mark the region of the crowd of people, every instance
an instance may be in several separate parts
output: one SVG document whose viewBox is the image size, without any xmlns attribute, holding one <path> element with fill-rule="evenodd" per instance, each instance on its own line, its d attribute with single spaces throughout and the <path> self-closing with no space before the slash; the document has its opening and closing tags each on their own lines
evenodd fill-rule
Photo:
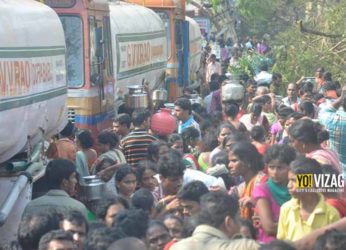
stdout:
<svg viewBox="0 0 346 250">
<path fill-rule="evenodd" d="M 316 72 L 316 84 L 303 80 L 287 84 L 286 97 L 282 98 L 282 76 L 278 73 L 269 73 L 265 64 L 254 79 L 243 78 L 240 82 L 244 87 L 245 93 L 242 101 L 224 100 L 222 87 L 227 77 L 213 54 L 206 54 L 209 58 L 204 72 L 205 76 L 203 102 L 191 102 L 192 89 L 185 89 L 183 95 L 175 101 L 173 111 L 178 123 L 176 132 L 165 136 L 155 134 L 150 129 L 150 118 L 154 110 L 138 109 L 118 115 L 113 122 L 113 127 L 100 132 L 94 142 L 92 134 L 89 130 L 76 130 L 70 121 L 59 135 L 59 139 L 50 145 L 46 155 L 52 160 L 48 163 L 44 176 L 45 190 L 28 204 L 24 211 L 18 231 L 18 246 L 24 250 L 82 249 L 93 250 L 139 249 L 162 250 L 206 249 L 210 250 L 227 249 L 288 249 L 346 249 L 346 221 L 340 219 L 346 216 L 346 202 L 344 192 L 299 192 L 297 176 L 303 174 L 327 174 L 331 176 L 346 176 L 346 89 L 332 79 L 332 75 L 320 67 Z M 89 200 L 81 195 L 81 188 L 85 183 L 85 176 L 97 175 L 105 184 L 105 191 L 99 199 Z"/>
</svg>

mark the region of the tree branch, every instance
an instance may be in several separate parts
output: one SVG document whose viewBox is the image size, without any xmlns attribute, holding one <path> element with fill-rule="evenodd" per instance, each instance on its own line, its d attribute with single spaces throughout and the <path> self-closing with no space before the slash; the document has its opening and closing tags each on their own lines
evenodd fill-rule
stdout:
<svg viewBox="0 0 346 250">
<path fill-rule="evenodd" d="M 300 29 L 301 32 L 303 33 L 307 33 L 315 35 L 327 37 L 332 38 L 337 38 L 342 37 L 342 34 L 329 34 L 322 32 L 310 29 L 307 28 L 303 26 L 303 23 L 301 19 L 300 21 L 298 21 Z"/>
</svg>

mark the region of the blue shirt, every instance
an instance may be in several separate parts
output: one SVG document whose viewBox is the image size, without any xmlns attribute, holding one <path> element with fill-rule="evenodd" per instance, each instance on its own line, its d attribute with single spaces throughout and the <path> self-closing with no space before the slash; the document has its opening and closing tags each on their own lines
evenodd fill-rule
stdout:
<svg viewBox="0 0 346 250">
<path fill-rule="evenodd" d="M 193 127 L 197 129 L 198 130 L 200 135 L 201 135 L 199 124 L 195 121 L 192 115 L 191 115 L 187 121 L 183 123 L 182 122 L 182 121 L 179 122 L 178 133 L 181 134 L 182 134 L 182 133 L 185 129 L 189 127 Z"/>
<path fill-rule="evenodd" d="M 342 110 L 337 110 L 331 106 L 327 106 L 322 109 L 319 114 L 319 121 L 324 125 L 326 129 L 329 133 L 329 147 L 333 150 L 338 153 L 340 161 L 342 165 L 343 169 L 344 177 L 346 177 L 346 112 Z"/>
</svg>

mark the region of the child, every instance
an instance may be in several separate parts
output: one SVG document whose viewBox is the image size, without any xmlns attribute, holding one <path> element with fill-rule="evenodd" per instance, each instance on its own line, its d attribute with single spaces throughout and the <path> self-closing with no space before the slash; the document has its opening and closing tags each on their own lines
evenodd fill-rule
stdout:
<svg viewBox="0 0 346 250">
<path fill-rule="evenodd" d="M 288 175 L 288 190 L 292 197 L 292 199 L 281 206 L 278 227 L 277 239 L 295 241 L 300 239 L 306 235 L 319 228 L 337 221 L 340 217 L 336 209 L 326 204 L 322 195 L 315 192 L 303 192 L 303 190 L 298 191 L 296 184 L 298 174 L 320 174 L 322 173 L 320 164 L 315 160 L 301 156 L 290 164 L 290 169 Z"/>
<path fill-rule="evenodd" d="M 251 196 L 255 203 L 255 212 L 258 217 L 258 241 L 261 243 L 267 243 L 275 239 L 277 231 L 277 223 L 279 218 L 280 206 L 292 198 L 291 197 L 287 189 L 289 165 L 296 157 L 295 151 L 292 147 L 285 145 L 280 145 L 276 144 L 268 149 L 264 157 L 264 162 L 268 170 L 269 178 L 266 183 L 256 185 Z"/>
</svg>

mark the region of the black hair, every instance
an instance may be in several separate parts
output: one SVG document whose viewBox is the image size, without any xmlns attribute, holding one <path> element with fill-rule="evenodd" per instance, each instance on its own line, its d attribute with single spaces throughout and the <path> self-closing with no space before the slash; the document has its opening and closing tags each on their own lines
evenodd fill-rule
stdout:
<svg viewBox="0 0 346 250">
<path fill-rule="evenodd" d="M 129 114 L 121 114 L 117 116 L 114 120 L 114 122 L 119 123 L 121 125 L 127 125 L 125 126 L 129 129 L 131 125 L 131 118 Z"/>
<path fill-rule="evenodd" d="M 158 166 L 155 162 L 147 160 L 143 160 L 137 163 L 136 172 L 137 179 L 138 183 L 142 183 L 142 180 L 144 172 L 148 169 L 149 170 L 151 170 L 156 173 L 158 172 Z"/>
<path fill-rule="evenodd" d="M 209 132 L 204 136 L 203 141 L 204 148 L 204 152 L 210 152 L 218 146 L 219 144 L 216 131 L 214 130 L 213 130 Z"/>
<path fill-rule="evenodd" d="M 273 240 L 271 242 L 260 246 L 259 250 L 296 250 L 296 248 L 289 243 L 285 241 L 279 240 Z"/>
<path fill-rule="evenodd" d="M 240 219 L 239 222 L 240 225 L 245 227 L 249 229 L 251 235 L 251 239 L 256 239 L 257 235 L 257 232 L 255 228 L 252 223 L 253 222 L 251 222 L 248 220 L 244 219 Z"/>
<path fill-rule="evenodd" d="M 140 126 L 150 117 L 150 113 L 147 109 L 139 108 L 140 109 L 135 109 L 133 113 L 132 114 L 132 122 L 135 127 L 139 127 Z"/>
<path fill-rule="evenodd" d="M 182 140 L 182 138 L 179 134 L 175 133 L 171 134 L 168 136 L 168 138 L 167 142 L 169 147 L 173 146 L 173 144 L 177 141 Z"/>
<path fill-rule="evenodd" d="M 125 209 L 129 209 L 129 205 L 127 201 L 123 198 L 119 196 L 113 197 L 113 196 L 111 197 L 106 197 L 102 199 L 97 208 L 96 215 L 96 217 L 102 220 L 104 220 L 107 214 L 108 209 L 113 205 L 117 205 L 118 204 L 122 205 Z"/>
<path fill-rule="evenodd" d="M 249 167 L 252 171 L 257 172 L 263 169 L 264 165 L 263 161 L 262 156 L 257 150 L 255 146 L 249 142 L 238 142 L 231 146 L 230 151 L 239 158 L 240 162 L 241 161 Z"/>
<path fill-rule="evenodd" d="M 223 150 L 221 150 L 221 151 L 214 155 L 211 160 L 212 166 L 215 166 L 217 164 L 223 164 L 227 167 L 229 163 L 227 151 Z"/>
<path fill-rule="evenodd" d="M 61 189 L 61 185 L 63 180 L 68 180 L 72 174 L 76 172 L 76 166 L 72 161 L 64 159 L 54 159 L 49 162 L 46 168 L 45 175 L 46 182 L 48 187 L 48 189 Z"/>
<path fill-rule="evenodd" d="M 328 81 L 324 83 L 322 87 L 323 90 L 326 91 L 335 90 L 335 91 L 337 90 L 336 86 L 333 82 L 329 81 Z"/>
<path fill-rule="evenodd" d="M 191 114 L 192 110 L 192 106 L 190 100 L 186 98 L 179 98 L 175 101 L 174 105 L 179 107 L 183 110 L 188 111 L 189 114 Z"/>
<path fill-rule="evenodd" d="M 323 73 L 322 77 L 325 81 L 329 81 L 332 82 L 332 73 L 327 71 Z"/>
<path fill-rule="evenodd" d="M 225 106 L 224 111 L 225 115 L 232 118 L 233 119 L 238 115 L 239 111 L 239 105 L 235 103 L 231 102 L 233 103 L 226 103 Z"/>
<path fill-rule="evenodd" d="M 291 114 L 287 116 L 287 120 L 291 118 L 295 119 L 293 120 L 298 120 L 304 117 L 304 114 L 298 112 L 295 112 L 291 113 Z"/>
<path fill-rule="evenodd" d="M 151 210 L 154 206 L 154 198 L 152 192 L 147 189 L 141 188 L 134 193 L 131 199 L 132 206 L 137 209 L 142 209 L 147 212 L 150 213 Z"/>
<path fill-rule="evenodd" d="M 201 137 L 199 132 L 196 128 L 192 127 L 188 127 L 182 132 L 181 136 L 182 136 L 184 152 L 187 153 L 189 152 L 189 144 L 193 139 Z"/>
<path fill-rule="evenodd" d="M 273 72 L 272 75 L 272 81 L 276 80 L 283 77 L 282 76 L 280 73 Z"/>
<path fill-rule="evenodd" d="M 263 126 L 254 126 L 251 130 L 250 134 L 252 139 L 255 141 L 260 142 L 264 141 L 265 139 L 266 132 Z"/>
<path fill-rule="evenodd" d="M 238 200 L 231 196 L 223 192 L 209 192 L 202 196 L 200 200 L 200 211 L 198 216 L 199 224 L 205 224 L 216 228 L 220 228 L 224 222 L 226 217 L 229 216 L 234 220 L 237 216 L 239 208 Z"/>
<path fill-rule="evenodd" d="M 227 136 L 226 136 L 223 142 L 223 148 L 229 147 L 232 144 L 239 142 L 247 142 L 249 141 L 249 137 L 244 133 L 240 132 L 235 132 L 231 134 Z"/>
<path fill-rule="evenodd" d="M 61 136 L 66 137 L 72 137 L 75 131 L 75 127 L 73 123 L 70 121 L 68 121 L 68 122 L 61 132 L 60 133 Z"/>
<path fill-rule="evenodd" d="M 216 133 L 217 137 L 219 136 L 222 130 L 222 129 L 226 128 L 230 130 L 232 132 L 230 133 L 236 132 L 236 130 L 233 125 L 232 125 L 228 123 L 221 123 L 218 127 Z"/>
<path fill-rule="evenodd" d="M 211 81 L 209 83 L 209 87 L 211 92 L 218 90 L 220 87 L 220 83 L 216 80 Z"/>
<path fill-rule="evenodd" d="M 337 250 L 346 249 L 346 235 L 344 232 L 334 229 L 330 230 L 328 230 L 323 234 L 318 237 L 315 242 L 314 250 Z"/>
<path fill-rule="evenodd" d="M 320 174 L 322 173 L 321 166 L 315 159 L 307 158 L 304 156 L 298 156 L 290 165 L 290 171 L 295 174 Z"/>
<path fill-rule="evenodd" d="M 219 83 L 219 79 L 220 75 L 217 73 L 213 73 L 211 76 L 210 80 L 213 81 L 218 81 Z M 216 57 L 214 54 L 215 58 L 216 58 Z"/>
<path fill-rule="evenodd" d="M 319 144 L 329 139 L 329 133 L 325 130 L 323 130 L 322 126 L 318 123 L 316 123 L 309 119 L 300 119 L 291 125 L 288 131 L 289 135 L 293 138 L 303 143 L 314 144 Z"/>
<path fill-rule="evenodd" d="M 252 113 L 258 117 L 259 117 L 262 111 L 262 105 L 261 105 L 257 103 L 253 103 L 252 107 L 251 108 L 251 113 Z"/>
<path fill-rule="evenodd" d="M 268 64 L 264 62 L 260 65 L 260 70 L 263 71 L 268 71 Z"/>
<path fill-rule="evenodd" d="M 147 156 L 148 160 L 155 161 L 157 161 L 160 155 L 159 156 L 160 147 L 165 146 L 169 147 L 168 146 L 166 142 L 160 140 L 158 141 L 154 141 L 149 144 L 147 148 Z"/>
<path fill-rule="evenodd" d="M 97 139 L 99 143 L 108 145 L 111 147 L 109 148 L 114 148 L 118 145 L 120 140 L 118 135 L 112 131 L 108 130 L 103 130 L 98 134 Z"/>
<path fill-rule="evenodd" d="M 57 212 L 54 208 L 48 210 L 34 211 L 29 212 L 24 215 L 21 220 L 18 229 L 18 240 L 19 244 L 23 250 L 29 250 L 38 249 L 39 243 L 42 236 L 51 231 L 59 229 L 61 220 L 61 214 Z"/>
<path fill-rule="evenodd" d="M 94 141 L 92 135 L 92 133 L 88 130 L 82 130 L 77 134 L 77 138 L 80 144 L 81 148 L 86 149 L 90 148 L 94 145 Z"/>
<path fill-rule="evenodd" d="M 287 119 L 287 118 L 290 114 L 294 113 L 294 110 L 292 108 L 284 106 L 283 106 L 279 108 L 277 114 L 278 112 L 279 117 L 283 119 Z"/>
<path fill-rule="evenodd" d="M 207 187 L 203 182 L 199 181 L 193 181 L 185 185 L 178 191 L 177 196 L 178 199 L 186 200 L 190 201 L 194 201 L 199 203 L 200 201 L 201 196 L 209 192 L 208 188 Z"/>
<path fill-rule="evenodd" d="M 87 238 L 85 249 L 92 250 L 104 250 L 108 248 L 112 243 L 120 239 L 127 237 L 127 236 L 121 229 L 115 228 L 109 228 L 105 226 L 103 226 L 103 227 L 95 229 L 96 230 L 89 231 Z"/>
<path fill-rule="evenodd" d="M 199 103 L 193 103 L 191 107 L 192 107 L 192 111 L 203 117 L 207 116 L 208 114 L 206 109 Z"/>
<path fill-rule="evenodd" d="M 299 94 L 302 95 L 306 93 L 311 93 L 312 95 L 314 86 L 311 82 L 305 82 L 301 87 L 299 90 Z"/>
<path fill-rule="evenodd" d="M 62 230 L 54 230 L 47 233 L 40 239 L 39 244 L 38 250 L 45 250 L 49 249 L 49 245 L 51 241 L 56 240 L 68 241 L 73 242 L 73 235 L 69 232 Z"/>
<path fill-rule="evenodd" d="M 126 176 L 132 174 L 136 176 L 136 173 L 135 172 L 130 165 L 126 164 L 122 166 L 116 171 L 115 178 L 116 183 L 118 183 L 122 181 Z"/>
<path fill-rule="evenodd" d="M 69 222 L 74 225 L 81 226 L 85 225 L 86 231 L 87 233 L 88 229 L 88 222 L 85 217 L 80 211 L 76 210 L 66 210 L 68 211 L 64 211 L 63 216 L 63 220 L 65 220 Z"/>
<path fill-rule="evenodd" d="M 282 163 L 289 165 L 296 157 L 296 151 L 290 146 L 283 144 L 275 144 L 268 148 L 264 156 L 264 163 L 267 164 L 274 160 L 278 160 L 281 164 Z"/>
<path fill-rule="evenodd" d="M 148 224 L 149 218 L 147 213 L 141 209 L 137 209 L 131 208 L 131 209 L 123 211 L 120 212 L 113 223 L 113 226 L 115 222 L 115 227 L 119 229 L 123 232 L 129 237 L 144 238 L 146 234 L 146 231 L 148 227 Z"/>
<path fill-rule="evenodd" d="M 313 103 L 308 101 L 303 101 L 305 102 L 300 103 L 298 107 L 299 107 L 300 111 L 306 116 L 308 116 L 313 117 L 314 115 L 315 109 Z"/>
<path fill-rule="evenodd" d="M 178 152 L 174 150 L 170 150 L 168 154 L 160 157 L 158 164 L 159 167 L 158 172 L 160 175 L 166 178 L 171 177 L 183 177 L 185 168 L 182 157 L 179 152 Z"/>
</svg>

